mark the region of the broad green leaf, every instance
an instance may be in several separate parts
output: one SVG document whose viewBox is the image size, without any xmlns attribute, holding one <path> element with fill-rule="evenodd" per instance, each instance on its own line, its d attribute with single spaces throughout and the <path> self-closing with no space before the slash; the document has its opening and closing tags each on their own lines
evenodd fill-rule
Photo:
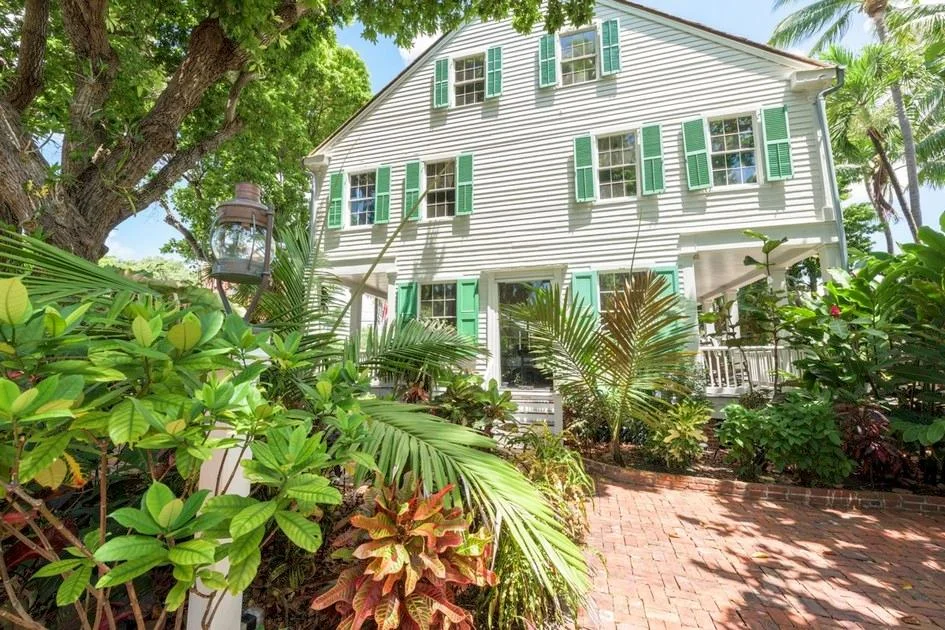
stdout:
<svg viewBox="0 0 945 630">
<path fill-rule="evenodd" d="M 152 537 L 136 535 L 127 535 L 113 538 L 105 542 L 94 554 L 95 559 L 102 562 L 126 561 L 144 555 L 165 551 L 164 543 L 157 539 Z"/>
<path fill-rule="evenodd" d="M 234 539 L 230 545 L 228 557 L 232 565 L 241 562 L 255 550 L 259 548 L 265 534 L 265 528 L 261 526 L 256 529 L 241 537 Z"/>
<path fill-rule="evenodd" d="M 322 542 L 322 533 L 319 525 L 296 512 L 288 511 L 277 511 L 274 516 L 279 527 L 294 544 L 303 549 L 313 553 L 318 550 Z"/>
<path fill-rule="evenodd" d="M 0 282 L 0 323 L 11 325 L 17 325 L 23 323 L 29 315 L 31 310 L 27 289 L 19 278 L 2 278 Z"/>
<path fill-rule="evenodd" d="M 10 407 L 11 414 L 19 415 L 33 403 L 39 395 L 39 390 L 35 388 L 31 388 L 19 394 Z"/>
<path fill-rule="evenodd" d="M 218 512 L 224 514 L 227 518 L 231 518 L 237 515 L 243 509 L 258 503 L 255 498 L 229 494 L 208 497 L 204 506 L 204 512 Z"/>
<path fill-rule="evenodd" d="M 184 503 L 180 498 L 175 498 L 163 506 L 157 518 L 155 519 L 160 526 L 165 529 L 169 529 L 181 514 L 183 510 Z"/>
<path fill-rule="evenodd" d="M 153 342 L 155 337 L 150 324 L 145 318 L 140 315 L 137 315 L 132 323 L 132 331 L 136 342 L 143 347 L 150 347 Z"/>
<path fill-rule="evenodd" d="M 373 472 L 380 471 L 374 459 L 370 454 L 360 451 L 353 451 L 348 453 L 348 457 L 357 464 Z"/>
<path fill-rule="evenodd" d="M 161 529 L 149 514 L 145 511 L 129 507 L 125 507 L 117 510 L 111 514 L 111 518 L 123 526 L 134 530 L 142 534 L 149 535 L 156 535 L 160 533 Z"/>
<path fill-rule="evenodd" d="M 261 553 L 259 548 L 255 548 L 242 562 L 236 563 L 231 566 L 227 578 L 229 592 L 234 595 L 239 593 L 246 589 L 252 582 L 255 578 L 261 561 Z"/>
<path fill-rule="evenodd" d="M 69 559 L 54 561 L 40 568 L 37 572 L 33 574 L 32 578 L 38 578 L 55 576 L 60 575 L 66 572 L 74 569 L 86 561 L 83 559 L 75 558 L 77 559 Z"/>
<path fill-rule="evenodd" d="M 342 497 L 340 492 L 329 484 L 326 478 L 324 482 L 316 481 L 302 485 L 286 487 L 286 495 L 307 502 L 324 504 L 337 505 L 341 503 Z"/>
<path fill-rule="evenodd" d="M 126 400 L 113 409 L 108 421 L 108 429 L 109 435 L 113 442 L 118 445 L 133 442 L 143 435 L 148 429 L 148 422 L 131 400 Z"/>
<path fill-rule="evenodd" d="M 179 528 L 194 517 L 203 505 L 210 491 L 208 490 L 199 490 L 190 496 L 184 504 L 182 510 L 175 521 L 171 523 L 170 528 L 173 529 Z"/>
<path fill-rule="evenodd" d="M 156 523 L 160 524 L 159 517 L 164 507 L 176 498 L 173 492 L 169 487 L 162 483 L 154 480 L 146 492 L 144 498 L 144 506 Z"/>
<path fill-rule="evenodd" d="M 56 598 L 57 606 L 61 607 L 69 605 L 78 600 L 84 592 L 92 575 L 93 567 L 89 565 L 82 565 L 65 578 L 57 591 Z"/>
<path fill-rule="evenodd" d="M 263 525 L 274 515 L 278 508 L 278 503 L 275 501 L 266 501 L 244 508 L 234 516 L 230 525 L 230 535 L 235 539 L 245 535 Z"/>
<path fill-rule="evenodd" d="M 175 612 L 185 603 L 190 587 L 190 583 L 178 581 L 169 591 L 165 599 L 165 603 L 169 612 Z"/>
<path fill-rule="evenodd" d="M 224 590 L 227 586 L 226 578 L 225 575 L 218 571 L 208 570 L 201 570 L 197 575 L 204 585 L 213 590 Z"/>
<path fill-rule="evenodd" d="M 33 480 L 43 486 L 55 490 L 61 486 L 68 472 L 67 464 L 62 459 L 56 459 L 45 468 L 35 473 Z"/>
<path fill-rule="evenodd" d="M 0 378 L 0 411 L 9 413 L 15 400 L 21 394 L 19 387 L 13 382 L 4 378 Z"/>
<path fill-rule="evenodd" d="M 209 541 L 200 539 L 194 539 L 179 544 L 170 549 L 168 555 L 168 559 L 175 564 L 191 566 L 191 565 L 210 564 L 214 563 L 214 551 L 218 545 Z"/>
<path fill-rule="evenodd" d="M 99 589 L 123 584 L 149 571 L 153 568 L 166 562 L 167 558 L 167 551 L 162 551 L 158 553 L 143 554 L 137 558 L 116 566 L 98 580 L 95 585 L 95 588 Z"/>
<path fill-rule="evenodd" d="M 64 453 L 71 441 L 72 435 L 68 432 L 62 432 L 41 439 L 33 449 L 26 454 L 20 462 L 19 477 L 21 482 L 31 481 L 37 473 L 49 466 Z"/>
<path fill-rule="evenodd" d="M 44 310 L 44 328 L 48 337 L 57 337 L 63 334 L 67 326 L 67 322 L 53 306 L 47 306 Z"/>
<path fill-rule="evenodd" d="M 186 352 L 194 348 L 198 343 L 201 337 L 201 325 L 199 319 L 192 313 L 188 313 L 180 322 L 171 327 L 167 334 L 168 341 L 178 350 L 182 352 Z"/>
</svg>

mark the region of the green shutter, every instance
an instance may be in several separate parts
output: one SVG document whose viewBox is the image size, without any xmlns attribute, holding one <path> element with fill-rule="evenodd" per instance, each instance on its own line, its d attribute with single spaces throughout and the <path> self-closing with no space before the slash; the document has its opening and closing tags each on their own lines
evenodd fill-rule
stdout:
<svg viewBox="0 0 945 630">
<path fill-rule="evenodd" d="M 711 188 L 711 173 L 706 135 L 706 124 L 704 119 L 700 118 L 683 123 L 683 134 L 689 190 L 698 190 Z"/>
<path fill-rule="evenodd" d="M 329 194 L 329 201 L 327 221 L 327 227 L 330 229 L 341 229 L 343 222 L 343 200 L 344 174 L 341 172 L 335 172 L 330 175 Z"/>
<path fill-rule="evenodd" d="M 664 278 L 667 280 L 668 286 L 666 293 L 678 293 L 679 289 L 678 276 L 677 268 L 673 267 L 671 268 L 661 268 L 652 270 L 655 274 Z"/>
<path fill-rule="evenodd" d="M 641 143 L 642 161 L 642 191 L 644 195 L 652 195 L 663 193 L 665 189 L 663 163 L 662 134 L 660 125 L 644 126 L 641 133 L 642 139 Z"/>
<path fill-rule="evenodd" d="M 575 196 L 576 202 L 589 202 L 596 199 L 595 176 L 593 165 L 593 138 L 589 135 L 576 137 L 574 141 Z"/>
<path fill-rule="evenodd" d="M 470 215 L 473 211 L 473 154 L 463 154 L 457 157 L 456 164 L 456 215 Z"/>
<path fill-rule="evenodd" d="M 375 208 L 374 223 L 379 224 L 388 223 L 390 212 L 390 196 L 391 168 L 388 166 L 382 166 L 377 169 L 375 179 Z"/>
<path fill-rule="evenodd" d="M 765 147 L 766 174 L 769 181 L 787 180 L 793 178 L 793 170 L 789 121 L 786 106 L 764 108 L 761 115 Z"/>
<path fill-rule="evenodd" d="M 434 79 L 433 102 L 434 108 L 446 108 L 449 104 L 449 58 L 440 58 L 435 61 L 435 74 Z"/>
<path fill-rule="evenodd" d="M 415 282 L 410 282 L 397 285 L 396 308 L 397 321 L 401 321 L 408 320 L 417 318 L 418 308 L 418 284 Z"/>
<path fill-rule="evenodd" d="M 492 47 L 487 50 L 486 59 L 486 77 L 485 98 L 494 98 L 500 96 L 502 91 L 502 47 Z"/>
<path fill-rule="evenodd" d="M 587 307 L 591 308 L 595 317 L 599 316 L 600 311 L 599 296 L 599 285 L 598 274 L 595 270 L 594 271 L 578 272 L 572 274 L 572 284 L 571 289 L 572 295 L 572 299 L 577 306 Z"/>
<path fill-rule="evenodd" d="M 539 48 L 539 87 L 548 87 L 556 85 L 557 81 L 556 73 L 557 65 L 556 45 L 555 36 L 550 34 L 545 34 L 541 36 Z"/>
<path fill-rule="evenodd" d="M 620 36 L 619 21 L 615 19 L 604 21 L 601 25 L 601 43 L 602 75 L 610 75 L 618 73 L 621 69 L 620 48 Z"/>
<path fill-rule="evenodd" d="M 405 171 L 405 178 L 403 204 L 403 215 L 412 220 L 419 220 L 419 207 L 418 203 L 420 196 L 421 162 L 417 161 L 407 163 Z"/>
<path fill-rule="evenodd" d="M 457 280 L 456 324 L 456 328 L 458 333 L 474 341 L 478 341 L 479 292 L 479 283 L 477 279 Z"/>
</svg>

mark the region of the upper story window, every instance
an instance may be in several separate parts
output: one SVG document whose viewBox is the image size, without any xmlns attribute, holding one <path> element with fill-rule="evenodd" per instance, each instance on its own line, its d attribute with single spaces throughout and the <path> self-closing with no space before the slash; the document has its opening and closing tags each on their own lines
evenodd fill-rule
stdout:
<svg viewBox="0 0 945 630">
<path fill-rule="evenodd" d="M 712 173 L 714 186 L 722 186 L 757 183 L 756 152 L 755 134 L 752 115 L 712 119 L 709 122 Z"/>
<path fill-rule="evenodd" d="M 420 288 L 419 312 L 421 319 L 434 320 L 454 326 L 456 321 L 457 286 L 455 282 L 446 283 L 422 284 Z"/>
<path fill-rule="evenodd" d="M 459 106 L 484 102 L 486 89 L 485 66 L 485 55 L 476 55 L 454 61 L 454 82 L 455 104 Z"/>
<path fill-rule="evenodd" d="M 597 137 L 598 163 L 598 175 L 600 194 L 601 199 L 632 197 L 637 195 L 637 172 L 636 163 L 637 146 L 635 133 L 624 133 L 620 134 Z"/>
<path fill-rule="evenodd" d="M 375 222 L 376 172 L 369 172 L 350 175 L 349 197 L 350 221 L 350 226 L 370 225 Z"/>
<path fill-rule="evenodd" d="M 455 176 L 456 160 L 446 160 L 444 161 L 430 162 L 426 163 L 426 186 L 427 190 L 426 205 L 427 218 L 448 217 L 456 215 L 456 180 Z"/>
<path fill-rule="evenodd" d="M 595 80 L 597 76 L 597 42 L 598 36 L 596 28 L 560 35 L 562 85 L 570 85 Z"/>
</svg>

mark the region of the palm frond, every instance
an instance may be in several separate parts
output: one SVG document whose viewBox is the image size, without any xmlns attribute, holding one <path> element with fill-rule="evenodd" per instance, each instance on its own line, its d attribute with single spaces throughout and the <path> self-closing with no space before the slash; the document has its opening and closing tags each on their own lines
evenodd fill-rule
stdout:
<svg viewBox="0 0 945 630">
<path fill-rule="evenodd" d="M 382 400 L 363 400 L 360 408 L 371 420 L 369 439 L 364 450 L 372 454 L 382 474 L 389 479 L 399 478 L 406 472 L 414 472 L 422 480 L 427 492 L 454 482 L 461 490 L 465 504 L 476 510 L 496 532 L 499 528 L 514 540 L 533 569 L 536 576 L 553 597 L 558 596 L 548 575 L 557 574 L 582 600 L 589 587 L 588 567 L 581 549 L 565 535 L 558 515 L 550 508 L 537 489 L 512 465 L 495 454 L 496 442 L 473 430 L 447 422 L 422 412 L 420 407 Z"/>
<path fill-rule="evenodd" d="M 769 41 L 772 46 L 786 47 L 798 44 L 822 33 L 812 52 L 816 53 L 825 48 L 830 44 L 839 41 L 849 28 L 852 15 L 859 7 L 859 0 L 816 0 L 809 5 L 798 10 L 784 18 L 776 27 Z M 792 0 L 776 0 L 773 8 L 778 9 L 792 2 Z"/>
<path fill-rule="evenodd" d="M 7 229 L 0 230 L 0 277 L 21 276 L 30 293 L 31 299 L 36 303 L 79 301 L 105 302 L 111 297 L 122 292 L 143 295 L 153 295 L 158 293 L 150 287 L 126 277 L 111 269 L 102 267 L 87 260 L 36 239 Z"/>
</svg>

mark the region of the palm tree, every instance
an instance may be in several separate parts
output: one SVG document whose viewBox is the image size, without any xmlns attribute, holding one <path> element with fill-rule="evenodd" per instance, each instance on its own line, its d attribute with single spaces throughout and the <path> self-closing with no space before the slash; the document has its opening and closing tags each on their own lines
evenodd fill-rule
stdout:
<svg viewBox="0 0 945 630">
<path fill-rule="evenodd" d="M 567 297 L 563 301 L 556 287 L 536 291 L 531 302 L 509 307 L 506 311 L 515 322 L 528 329 L 538 368 L 554 379 L 556 390 L 567 396 L 578 396 L 596 403 L 596 408 L 606 415 L 611 431 L 611 448 L 614 461 L 622 464 L 621 435 L 624 424 L 634 419 L 649 424 L 668 408 L 670 394 L 685 394 L 678 377 L 693 356 L 686 348 L 693 332 L 683 323 L 686 317 L 679 312 L 679 297 L 671 291 L 665 279 L 651 272 L 633 273 L 622 290 L 617 292 L 609 309 L 602 313 L 599 321 L 590 308 Z"/>
<path fill-rule="evenodd" d="M 874 25 L 879 41 L 884 44 L 890 44 L 891 38 L 886 16 L 891 10 L 901 11 L 902 15 L 896 22 L 904 28 L 910 17 L 918 20 L 922 17 L 928 18 L 927 14 L 919 14 L 914 11 L 913 2 L 906 2 L 904 8 L 892 7 L 889 0 L 774 0 L 774 10 L 804 1 L 807 5 L 788 16 L 777 25 L 769 43 L 776 46 L 787 46 L 796 44 L 818 35 L 812 48 L 812 54 L 820 53 L 829 46 L 839 42 L 848 31 L 857 12 L 866 15 Z M 903 209 L 917 226 L 922 226 L 921 205 L 916 143 L 913 128 L 903 95 L 901 81 L 893 80 L 888 88 L 894 106 L 902 139 L 903 157 L 906 166 L 909 200 L 908 207 Z"/>
</svg>

